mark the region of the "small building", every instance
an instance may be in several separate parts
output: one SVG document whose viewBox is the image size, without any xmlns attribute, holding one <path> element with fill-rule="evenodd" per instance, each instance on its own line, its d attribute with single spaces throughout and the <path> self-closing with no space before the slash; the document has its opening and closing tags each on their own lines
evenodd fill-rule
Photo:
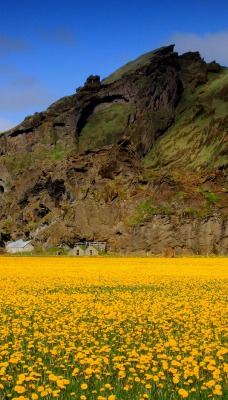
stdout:
<svg viewBox="0 0 228 400">
<path fill-rule="evenodd" d="M 20 239 L 14 242 L 11 242 L 6 245 L 6 250 L 7 252 L 12 254 L 19 253 L 29 252 L 33 251 L 34 248 L 31 243 L 31 240 L 27 241 L 22 241 L 24 240 Z"/>
<path fill-rule="evenodd" d="M 99 253 L 97 249 L 91 245 L 90 245 L 86 248 L 85 253 L 85 255 L 88 256 L 95 256 L 99 255 Z"/>
<path fill-rule="evenodd" d="M 81 246 L 77 245 L 69 252 L 70 257 L 71 256 L 83 256 L 85 255 L 85 251 L 83 250 Z"/>
<path fill-rule="evenodd" d="M 89 247 L 90 246 L 92 246 L 99 250 L 104 251 L 102 252 L 106 252 L 106 242 L 94 241 L 86 241 L 82 242 L 79 242 L 75 243 L 75 247 L 78 246 L 79 246 L 85 249 Z"/>
</svg>

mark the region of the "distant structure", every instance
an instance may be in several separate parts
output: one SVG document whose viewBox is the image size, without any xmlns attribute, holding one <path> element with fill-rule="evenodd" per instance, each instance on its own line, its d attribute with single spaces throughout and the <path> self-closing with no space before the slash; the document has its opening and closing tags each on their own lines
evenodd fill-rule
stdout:
<svg viewBox="0 0 228 400">
<path fill-rule="evenodd" d="M 68 255 L 73 256 L 84 256 L 85 254 L 85 252 L 81 246 L 77 245 L 68 253 Z"/>
<path fill-rule="evenodd" d="M 99 255 L 99 250 L 106 252 L 106 242 L 79 242 L 75 244 L 75 246 L 69 253 L 70 256 L 94 256 Z"/>
<path fill-rule="evenodd" d="M 103 251 L 106 251 L 106 242 L 97 241 L 89 242 L 91 241 L 86 241 L 84 242 L 79 242 L 75 243 L 75 246 L 78 246 L 86 248 L 90 246 L 96 247 L 97 248 Z"/>
<path fill-rule="evenodd" d="M 85 252 L 85 256 L 95 256 L 99 255 L 99 252 L 94 246 L 90 245 L 86 248 Z"/>
<path fill-rule="evenodd" d="M 29 252 L 33 251 L 34 248 L 31 243 L 31 240 L 27 241 L 24 241 L 21 239 L 18 240 L 14 242 L 11 242 L 6 245 L 6 251 L 9 253 L 13 254 L 18 253 Z"/>
</svg>

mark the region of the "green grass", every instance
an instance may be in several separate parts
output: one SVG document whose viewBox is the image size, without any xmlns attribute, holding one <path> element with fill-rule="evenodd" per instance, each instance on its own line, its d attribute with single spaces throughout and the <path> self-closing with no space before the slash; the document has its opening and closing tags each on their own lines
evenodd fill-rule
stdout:
<svg viewBox="0 0 228 400">
<path fill-rule="evenodd" d="M 132 107 L 130 104 L 116 103 L 111 105 L 92 114 L 89 118 L 86 124 L 82 130 L 79 140 L 79 151 L 83 151 L 87 149 L 96 148 L 111 144 L 116 143 L 123 134 L 128 124 L 128 120 L 130 115 L 132 111 Z"/>
<path fill-rule="evenodd" d="M 144 202 L 138 205 L 136 208 L 135 212 L 128 216 L 125 220 L 126 225 L 129 226 L 134 227 L 138 225 L 143 222 L 150 221 L 153 216 L 154 215 L 158 214 L 167 215 L 171 215 L 175 214 L 175 211 L 170 207 L 165 205 L 153 206 L 152 203 L 152 199 L 150 198 Z"/>
<path fill-rule="evenodd" d="M 198 189 L 201 194 L 202 192 L 202 194 L 204 197 L 206 201 L 206 202 L 210 204 L 211 203 L 215 204 L 219 202 L 220 198 L 219 196 L 207 190 L 205 187 L 201 186 Z"/>
<path fill-rule="evenodd" d="M 2 161 L 7 170 L 12 173 L 17 172 L 24 169 L 29 168 L 34 162 L 34 155 L 29 153 L 22 152 L 22 153 L 14 155 L 10 154 L 6 155 L 3 159 Z"/>
<path fill-rule="evenodd" d="M 71 147 L 62 148 L 64 147 L 58 147 L 54 149 L 47 152 L 46 157 L 54 161 L 61 160 L 65 158 L 73 151 L 76 151 L 76 148 L 71 146 Z"/>
<path fill-rule="evenodd" d="M 35 247 L 33 251 L 33 255 L 36 256 L 38 255 L 45 256 L 64 255 L 67 255 L 68 251 L 67 249 L 62 248 L 55 246 L 53 246 L 46 249 L 41 248 L 43 247 Z"/>
<path fill-rule="evenodd" d="M 65 158 L 73 151 L 78 151 L 74 146 L 66 147 L 56 147 L 55 149 L 45 148 L 44 146 L 40 146 L 37 150 L 31 153 L 25 152 L 14 154 L 9 154 L 4 157 L 2 161 L 7 170 L 11 173 L 16 173 L 22 170 L 25 170 L 34 166 L 38 166 L 40 164 L 48 162 L 55 162 L 59 160 L 63 160 Z"/>
<path fill-rule="evenodd" d="M 124 74 L 133 72 L 139 68 L 151 62 L 151 60 L 156 52 L 158 51 L 156 50 L 144 54 L 139 57 L 136 59 L 126 64 L 118 69 L 109 76 L 102 81 L 102 84 L 110 84 L 120 79 L 121 79 Z"/>
<path fill-rule="evenodd" d="M 167 165 L 170 169 L 175 167 L 194 170 L 207 169 L 209 170 L 227 164 L 226 149 L 226 126 L 225 119 L 227 115 L 227 105 L 225 99 L 225 91 L 228 84 L 228 69 L 224 69 L 219 75 L 213 76 L 206 85 L 199 86 L 194 93 L 184 91 L 178 110 L 178 115 L 176 121 L 165 135 L 158 140 L 154 147 L 145 158 L 145 166 L 151 168 L 159 168 Z"/>
</svg>

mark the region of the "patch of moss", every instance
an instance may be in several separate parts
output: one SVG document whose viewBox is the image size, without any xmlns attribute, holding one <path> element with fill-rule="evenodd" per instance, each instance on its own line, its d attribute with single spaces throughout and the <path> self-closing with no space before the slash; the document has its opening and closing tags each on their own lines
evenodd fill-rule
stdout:
<svg viewBox="0 0 228 400">
<path fill-rule="evenodd" d="M 22 170 L 26 169 L 32 165 L 34 161 L 34 155 L 31 155 L 33 154 L 23 152 L 23 153 L 18 154 L 16 155 L 10 154 L 5 156 L 2 161 L 7 170 L 12 173 Z"/>
<path fill-rule="evenodd" d="M 125 221 L 127 226 L 135 227 L 136 226 L 142 222 L 147 220 L 150 219 L 154 212 L 154 208 L 152 206 L 152 201 L 151 199 L 147 199 L 144 203 L 138 205 L 135 212 L 131 215 L 127 217 Z"/>
<path fill-rule="evenodd" d="M 89 118 L 86 124 L 82 130 L 80 135 L 79 142 L 79 151 L 82 151 L 93 148 L 98 148 L 107 145 L 111 144 L 116 143 L 121 136 L 122 136 L 128 125 L 129 116 L 132 112 L 132 105 L 124 103 L 114 103 L 109 106 L 102 109 L 98 111 L 93 113 Z"/>
<path fill-rule="evenodd" d="M 62 248 L 54 246 L 50 247 L 46 249 L 44 249 L 41 247 L 35 247 L 33 251 L 33 255 L 36 256 L 47 256 L 64 255 L 62 256 L 67 255 L 68 251 L 67 249 Z"/>
<path fill-rule="evenodd" d="M 58 147 L 52 150 L 49 150 L 46 154 L 46 158 L 50 159 L 54 161 L 61 160 L 67 157 L 72 151 L 73 149 L 75 152 L 77 151 L 75 147 Z"/>
<path fill-rule="evenodd" d="M 135 227 L 136 226 L 143 222 L 150 221 L 153 216 L 154 215 L 158 214 L 165 215 L 171 215 L 175 214 L 175 211 L 170 207 L 165 205 L 153 206 L 152 205 L 152 199 L 150 198 L 145 201 L 145 202 L 138 205 L 135 212 L 131 215 L 126 218 L 125 222 L 127 226 Z"/>
<path fill-rule="evenodd" d="M 219 196 L 209 191 L 204 187 L 203 186 L 199 186 L 198 191 L 199 189 L 200 193 L 202 193 L 204 197 L 207 202 L 208 203 L 210 204 L 211 203 L 215 204 L 219 202 L 220 198 Z"/>
<path fill-rule="evenodd" d="M 2 160 L 7 170 L 11 173 L 16 173 L 22 170 L 26 170 L 27 168 L 44 164 L 48 161 L 49 162 L 55 162 L 59 160 L 63 160 L 65 158 L 73 151 L 77 151 L 75 147 L 57 147 L 53 149 L 48 147 L 41 146 L 31 153 L 25 152 L 17 153 L 17 155 L 11 154 L 6 155 Z"/>
</svg>

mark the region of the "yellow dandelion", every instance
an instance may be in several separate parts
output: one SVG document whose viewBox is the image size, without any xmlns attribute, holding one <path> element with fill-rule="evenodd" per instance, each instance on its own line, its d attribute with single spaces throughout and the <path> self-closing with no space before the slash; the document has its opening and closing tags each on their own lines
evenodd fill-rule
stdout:
<svg viewBox="0 0 228 400">
<path fill-rule="evenodd" d="M 58 377 L 53 374 L 50 374 L 49 376 L 49 380 L 53 381 L 57 381 Z"/>
<path fill-rule="evenodd" d="M 215 395 L 222 396 L 222 394 L 223 394 L 221 390 L 217 389 L 214 389 L 213 392 Z"/>
<path fill-rule="evenodd" d="M 109 383 L 104 385 L 106 389 L 112 390 L 112 387 Z"/>
<path fill-rule="evenodd" d="M 180 390 L 179 388 L 178 394 L 183 398 L 187 398 L 188 396 L 188 392 L 182 388 Z"/>
<path fill-rule="evenodd" d="M 47 390 L 45 390 L 41 392 L 41 397 L 45 397 L 49 394 Z"/>
<path fill-rule="evenodd" d="M 59 397 L 60 395 L 60 390 L 55 390 L 53 391 L 52 392 L 52 396 L 55 397 Z"/>
<path fill-rule="evenodd" d="M 83 383 L 82 385 L 81 383 L 81 388 L 82 390 L 86 390 L 88 387 L 89 386 L 85 383 Z"/>
<path fill-rule="evenodd" d="M 27 389 L 23 386 L 18 386 L 20 385 L 16 386 L 15 385 L 14 390 L 19 394 L 21 394 L 25 392 L 26 390 Z"/>
</svg>

